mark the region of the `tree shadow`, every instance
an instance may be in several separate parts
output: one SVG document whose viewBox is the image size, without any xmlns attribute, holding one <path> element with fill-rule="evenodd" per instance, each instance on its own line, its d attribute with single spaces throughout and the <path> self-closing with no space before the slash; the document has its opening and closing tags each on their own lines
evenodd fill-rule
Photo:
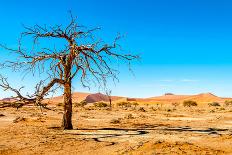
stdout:
<svg viewBox="0 0 232 155">
<path fill-rule="evenodd" d="M 105 146 L 109 146 L 117 144 L 118 142 L 107 139 L 108 138 L 122 138 L 125 136 L 133 137 L 134 136 L 142 136 L 148 134 L 152 131 L 156 131 L 177 132 L 189 132 L 196 133 L 212 135 L 211 134 L 217 135 L 221 135 L 221 132 L 229 131 L 229 129 L 210 128 L 202 129 L 196 129 L 186 126 L 182 127 L 180 126 L 174 127 L 162 125 L 155 125 L 147 124 L 149 125 L 144 125 L 136 127 L 130 128 L 80 128 L 72 130 L 69 130 L 72 132 L 68 132 L 64 134 L 68 134 L 80 136 L 95 136 L 93 137 L 87 137 L 80 139 L 89 141 L 92 140 L 96 142 L 102 142 L 109 143 Z M 90 131 L 94 133 L 89 133 L 86 131 Z M 109 131 L 108 133 L 104 133 L 104 131 Z M 100 132 L 101 133 L 97 133 L 99 130 Z M 103 132 L 102 134 L 101 132 L 102 130 Z M 112 131 L 112 133 L 109 132 Z M 74 132 L 77 131 L 76 133 Z M 117 132 L 118 130 L 118 134 Z"/>
</svg>

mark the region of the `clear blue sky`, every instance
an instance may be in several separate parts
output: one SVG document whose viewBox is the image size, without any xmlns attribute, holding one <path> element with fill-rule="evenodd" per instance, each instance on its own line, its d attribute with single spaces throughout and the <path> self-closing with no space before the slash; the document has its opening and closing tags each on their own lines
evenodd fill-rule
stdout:
<svg viewBox="0 0 232 155">
<path fill-rule="evenodd" d="M 124 48 L 132 52 L 141 54 L 141 62 L 133 64 L 135 77 L 132 75 L 123 67 L 119 76 L 120 82 L 116 86 L 109 85 L 115 95 L 142 97 L 156 96 L 168 92 L 179 94 L 195 94 L 205 92 L 211 92 L 221 96 L 232 96 L 232 1 L 228 0 L 141 0 L 119 0 L 115 1 L 111 0 L 45 0 L 23 0 L 19 1 L 15 0 L 0 1 L 0 42 L 8 45 L 15 46 L 20 32 L 23 31 L 22 24 L 28 25 L 41 24 L 58 24 L 67 22 L 68 14 L 68 10 L 72 11 L 74 15 L 78 16 L 79 22 L 83 25 L 91 27 L 98 26 L 102 27 L 101 37 L 106 40 L 110 40 L 119 32 L 126 35 L 123 44 Z M 17 86 L 21 85 L 21 74 L 13 73 L 1 70 L 2 73 L 9 76 L 9 80 Z M 25 91 L 31 89 L 35 79 L 29 78 L 24 80 L 26 87 Z M 74 83 L 75 91 L 89 91 L 80 87 L 76 80 Z M 0 91 L 0 97 L 8 96 L 10 94 Z M 4 60 L 7 56 L 1 56 L 0 61 Z M 91 89 L 92 93 L 97 90 Z"/>
</svg>

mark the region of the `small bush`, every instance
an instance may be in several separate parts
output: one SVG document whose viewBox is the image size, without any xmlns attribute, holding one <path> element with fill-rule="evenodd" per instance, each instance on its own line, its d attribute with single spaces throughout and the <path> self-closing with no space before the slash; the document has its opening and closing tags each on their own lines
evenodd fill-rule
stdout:
<svg viewBox="0 0 232 155">
<path fill-rule="evenodd" d="M 82 101 L 79 103 L 74 103 L 74 106 L 77 107 L 83 107 L 88 104 L 87 103 L 84 99 L 84 101 Z"/>
<path fill-rule="evenodd" d="M 210 113 L 215 113 L 215 110 L 210 110 Z"/>
<path fill-rule="evenodd" d="M 65 104 L 61 103 L 58 103 L 57 106 L 63 106 Z"/>
<path fill-rule="evenodd" d="M 133 102 L 132 104 L 135 108 L 136 107 L 139 105 L 137 102 Z"/>
<path fill-rule="evenodd" d="M 187 100 L 183 102 L 183 106 L 186 107 L 197 106 L 197 102 L 191 100 Z"/>
<path fill-rule="evenodd" d="M 134 119 L 133 115 L 131 114 L 126 115 L 124 118 L 127 119 Z"/>
<path fill-rule="evenodd" d="M 94 103 L 94 106 L 98 108 L 103 108 L 108 106 L 108 104 L 103 102 L 98 102 Z"/>
<path fill-rule="evenodd" d="M 180 103 L 176 102 L 175 102 L 171 104 L 175 107 L 176 107 L 180 105 Z"/>
<path fill-rule="evenodd" d="M 210 106 L 219 106 L 221 105 L 217 102 L 213 102 L 208 104 Z"/>
<path fill-rule="evenodd" d="M 132 107 L 133 104 L 130 102 L 121 102 L 117 103 L 118 108 L 119 107 L 126 108 Z"/>
<path fill-rule="evenodd" d="M 157 111 L 158 109 L 152 106 L 152 107 L 149 108 L 153 111 Z"/>
<path fill-rule="evenodd" d="M 232 106 L 232 100 L 226 100 L 225 103 L 226 106 Z"/>
<path fill-rule="evenodd" d="M 226 109 L 222 107 L 223 108 L 218 109 L 221 110 L 222 110 L 222 111 Z"/>
<path fill-rule="evenodd" d="M 109 122 L 113 124 L 117 124 L 121 123 L 120 119 L 113 119 Z"/>
<path fill-rule="evenodd" d="M 142 107 L 140 107 L 138 111 L 145 112 L 147 111 Z"/>
</svg>

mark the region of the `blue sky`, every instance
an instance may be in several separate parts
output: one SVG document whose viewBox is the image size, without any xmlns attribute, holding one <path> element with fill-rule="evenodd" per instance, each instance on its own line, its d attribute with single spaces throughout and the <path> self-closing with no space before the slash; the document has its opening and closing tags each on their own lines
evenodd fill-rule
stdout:
<svg viewBox="0 0 232 155">
<path fill-rule="evenodd" d="M 1 27 L 0 32 L 0 42 L 12 46 L 17 45 L 17 39 L 21 31 L 23 31 L 22 24 L 26 25 L 43 24 L 57 24 L 66 23 L 68 18 L 68 10 L 78 17 L 79 22 L 83 25 L 90 27 L 100 26 L 102 29 L 100 33 L 102 38 L 108 41 L 115 37 L 118 32 L 126 35 L 122 42 L 124 49 L 141 55 L 141 61 L 133 64 L 133 68 L 135 76 L 129 73 L 125 67 L 121 67 L 119 76 L 120 82 L 115 85 L 111 84 L 109 86 L 113 91 L 113 95 L 119 95 L 135 97 L 147 97 L 159 95 L 169 92 L 177 94 L 195 94 L 205 92 L 211 92 L 221 96 L 232 96 L 232 1 L 228 0 L 133 0 L 119 0 L 115 1 L 111 0 L 52 0 L 48 1 L 42 0 L 36 1 L 24 0 L 18 1 L 14 0 L 0 1 L 0 23 Z M 22 83 L 26 86 L 25 92 L 33 88 L 36 79 L 29 76 L 23 81 L 21 81 L 22 74 L 14 73 L 1 69 L 1 73 L 9 77 L 9 81 L 19 87 Z M 75 91 L 89 91 L 80 86 L 77 80 L 74 83 Z M 9 93 L 0 91 L 0 97 L 4 97 L 9 96 Z M 8 55 L 2 55 L 0 60 L 10 59 Z M 91 92 L 98 91 L 92 87 Z"/>
</svg>

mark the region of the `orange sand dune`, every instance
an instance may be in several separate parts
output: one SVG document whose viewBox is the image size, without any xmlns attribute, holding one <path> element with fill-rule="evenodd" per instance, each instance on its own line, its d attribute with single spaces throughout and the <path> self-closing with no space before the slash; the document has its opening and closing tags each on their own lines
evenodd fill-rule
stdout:
<svg viewBox="0 0 232 155">
<path fill-rule="evenodd" d="M 216 102 L 223 103 L 227 100 L 232 100 L 232 98 L 222 98 L 215 95 L 211 93 L 200 93 L 202 94 L 192 95 L 166 95 L 154 97 L 146 98 L 131 98 L 116 96 L 112 96 L 111 98 L 114 103 L 129 101 L 133 102 L 137 102 L 143 104 L 147 104 L 147 103 L 151 104 L 158 103 L 164 104 L 169 103 L 181 103 L 186 100 L 192 100 L 197 102 L 198 103 L 203 105 L 212 102 Z M 87 103 L 101 102 L 100 101 L 108 102 L 110 100 L 109 99 L 106 95 L 99 93 L 94 94 L 88 93 L 79 92 L 75 92 L 74 94 L 73 92 L 73 102 L 80 102 L 86 99 Z M 47 99 L 45 99 L 44 102 L 51 104 L 55 104 L 62 103 L 63 101 L 63 96 L 56 96 L 58 97 L 54 97 Z M 6 98 L 1 100 L 0 101 L 11 101 L 11 98 Z"/>
<path fill-rule="evenodd" d="M 153 97 L 145 99 L 138 99 L 139 102 L 158 103 L 172 103 L 176 102 L 181 103 L 186 100 L 192 100 L 197 102 L 201 104 L 207 104 L 211 102 L 215 102 L 224 103 L 226 99 L 227 100 L 231 100 L 231 98 L 222 98 L 215 95 L 211 93 L 200 93 L 202 94 L 192 95 L 166 95 L 155 97 Z"/>
<path fill-rule="evenodd" d="M 103 101 L 104 102 L 108 102 L 109 100 L 108 96 L 105 95 L 100 93 L 92 94 L 88 93 L 76 92 L 72 94 L 73 103 L 74 102 L 80 102 L 84 100 L 88 101 L 87 102 L 87 103 L 91 103 Z M 53 97 L 49 99 L 44 100 L 44 102 L 47 102 L 53 104 L 62 103 L 63 101 L 63 96 L 56 96 L 58 97 Z M 115 96 L 111 96 L 112 101 L 120 100 L 124 97 Z"/>
<path fill-rule="evenodd" d="M 76 92 L 72 94 L 73 103 L 74 102 L 80 102 L 86 99 L 87 96 L 91 94 L 89 93 Z M 63 96 L 56 96 L 58 97 L 53 97 L 45 100 L 44 102 L 52 103 L 53 104 L 62 103 L 63 101 Z"/>
</svg>

